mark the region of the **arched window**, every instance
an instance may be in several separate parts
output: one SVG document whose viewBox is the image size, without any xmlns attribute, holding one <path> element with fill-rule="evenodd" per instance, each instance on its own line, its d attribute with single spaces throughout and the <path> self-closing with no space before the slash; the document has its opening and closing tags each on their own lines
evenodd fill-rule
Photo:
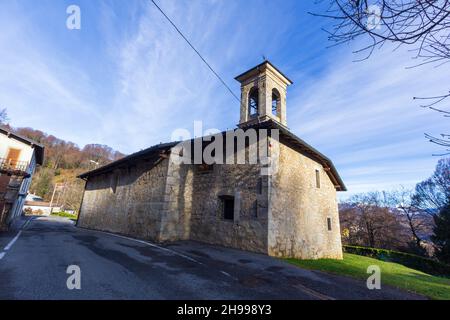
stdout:
<svg viewBox="0 0 450 320">
<path fill-rule="evenodd" d="M 258 114 L 259 104 L 259 93 L 257 88 L 252 88 L 249 93 L 248 108 L 249 115 L 253 116 Z"/>
<path fill-rule="evenodd" d="M 280 95 L 277 89 L 273 89 L 272 92 L 272 114 L 276 116 L 279 116 L 280 100 Z"/>
</svg>

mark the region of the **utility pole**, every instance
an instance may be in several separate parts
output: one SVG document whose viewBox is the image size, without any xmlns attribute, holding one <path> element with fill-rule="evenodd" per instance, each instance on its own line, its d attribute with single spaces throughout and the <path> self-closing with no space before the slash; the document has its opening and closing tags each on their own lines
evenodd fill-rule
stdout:
<svg viewBox="0 0 450 320">
<path fill-rule="evenodd" d="M 60 202 L 61 192 L 59 192 L 58 191 L 57 196 L 55 203 L 55 207 L 56 205 L 57 207 Z"/>
<path fill-rule="evenodd" d="M 53 203 L 54 197 L 58 187 L 59 183 L 55 183 L 54 189 L 52 195 L 50 203 L 50 214 L 54 213 L 53 212 Z M 59 194 L 57 200 L 58 201 L 59 199 Z"/>
<path fill-rule="evenodd" d="M 52 195 L 50 203 L 50 213 L 51 215 L 53 210 L 52 206 L 54 197 L 56 190 L 58 184 L 56 182 L 54 188 Z"/>
<path fill-rule="evenodd" d="M 64 200 L 64 196 L 66 191 L 66 181 L 62 184 L 61 189 L 62 187 L 62 192 L 59 193 L 57 198 L 56 205 L 60 204 L 60 208 L 62 207 L 61 204 Z M 61 202 L 60 201 L 61 199 Z"/>
</svg>

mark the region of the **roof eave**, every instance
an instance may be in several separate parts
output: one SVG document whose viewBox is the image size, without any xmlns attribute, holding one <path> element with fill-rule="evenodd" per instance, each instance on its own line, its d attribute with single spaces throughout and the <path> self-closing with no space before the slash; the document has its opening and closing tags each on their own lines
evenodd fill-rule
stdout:
<svg viewBox="0 0 450 320">
<path fill-rule="evenodd" d="M 275 66 L 269 61 L 267 60 L 258 65 L 246 71 L 239 75 L 234 78 L 235 80 L 241 82 L 246 79 L 246 75 L 254 71 L 255 70 L 260 68 L 266 64 L 270 65 L 273 69 L 274 69 L 283 77 L 284 77 L 287 82 L 288 82 L 291 86 L 294 82 L 290 79 L 282 72 Z"/>
<path fill-rule="evenodd" d="M 326 170 L 335 187 L 337 191 L 347 191 L 347 189 L 332 161 L 326 156 L 294 134 L 282 125 L 272 120 L 268 120 L 255 126 L 262 126 L 275 129 L 279 129 L 281 133 L 298 143 L 298 144 L 303 151 L 310 154 L 321 161 L 319 161 L 325 169 L 329 168 L 329 170 Z"/>
<path fill-rule="evenodd" d="M 13 132 L 6 127 L 4 126 L 0 126 L 0 132 L 2 132 L 8 136 L 8 137 L 12 137 L 17 140 L 21 142 L 29 145 L 33 148 L 35 149 L 36 157 L 36 163 L 40 165 L 42 165 L 44 160 L 44 155 L 45 147 L 41 144 L 33 140 Z"/>
<path fill-rule="evenodd" d="M 125 165 L 130 165 L 131 162 L 136 160 L 148 158 L 155 154 L 159 157 L 162 152 L 166 152 L 179 142 L 173 142 L 171 143 L 167 143 L 153 146 L 144 150 L 137 152 L 125 157 L 95 169 L 81 174 L 76 177 L 85 180 L 92 176 L 93 176 L 109 172 L 113 170 L 118 167 Z"/>
</svg>

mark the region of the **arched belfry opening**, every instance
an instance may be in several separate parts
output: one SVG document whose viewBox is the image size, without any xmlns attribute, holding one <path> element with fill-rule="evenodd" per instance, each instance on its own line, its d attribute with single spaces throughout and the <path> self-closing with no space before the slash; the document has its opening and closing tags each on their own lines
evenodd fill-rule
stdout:
<svg viewBox="0 0 450 320">
<path fill-rule="evenodd" d="M 250 90 L 248 100 L 248 114 L 253 117 L 253 116 L 257 116 L 259 113 L 259 93 L 258 88 L 254 87 Z"/>
<path fill-rule="evenodd" d="M 280 94 L 278 90 L 274 88 L 272 91 L 272 115 L 273 115 L 279 118 L 280 117 L 281 109 L 280 111 L 281 105 L 281 99 Z"/>
<path fill-rule="evenodd" d="M 287 87 L 293 83 L 280 71 L 268 61 L 264 61 L 263 63 L 249 70 L 234 79 L 241 83 L 241 102 L 239 127 L 244 127 L 270 120 L 275 121 L 287 128 L 286 111 L 286 97 Z"/>
</svg>

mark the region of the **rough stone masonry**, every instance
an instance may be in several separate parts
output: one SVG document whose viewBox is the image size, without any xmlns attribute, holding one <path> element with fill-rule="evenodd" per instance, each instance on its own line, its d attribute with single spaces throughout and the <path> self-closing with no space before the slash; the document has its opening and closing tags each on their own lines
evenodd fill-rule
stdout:
<svg viewBox="0 0 450 320">
<path fill-rule="evenodd" d="M 262 253 L 279 257 L 291 257 L 307 259 L 326 258 L 342 259 L 342 253 L 336 192 L 346 190 L 331 160 L 296 136 L 287 128 L 286 113 L 286 87 L 293 83 L 269 62 L 265 62 L 235 78 L 241 83 L 240 124 L 233 132 L 249 130 L 276 130 L 277 134 L 264 136 L 269 158 L 276 162 L 276 169 L 269 174 L 262 174 L 267 167 L 267 163 L 262 162 L 239 164 L 213 163 L 181 163 L 176 159 L 180 157 L 179 143 L 175 142 L 157 145 L 81 175 L 86 182 L 78 226 L 107 231 L 158 242 L 184 240 L 188 239 Z M 251 141 L 245 141 L 245 151 L 248 155 L 253 146 Z M 189 144 L 201 140 L 203 149 L 209 144 L 200 138 L 195 138 Z M 230 131 L 221 133 L 225 142 Z"/>
</svg>

